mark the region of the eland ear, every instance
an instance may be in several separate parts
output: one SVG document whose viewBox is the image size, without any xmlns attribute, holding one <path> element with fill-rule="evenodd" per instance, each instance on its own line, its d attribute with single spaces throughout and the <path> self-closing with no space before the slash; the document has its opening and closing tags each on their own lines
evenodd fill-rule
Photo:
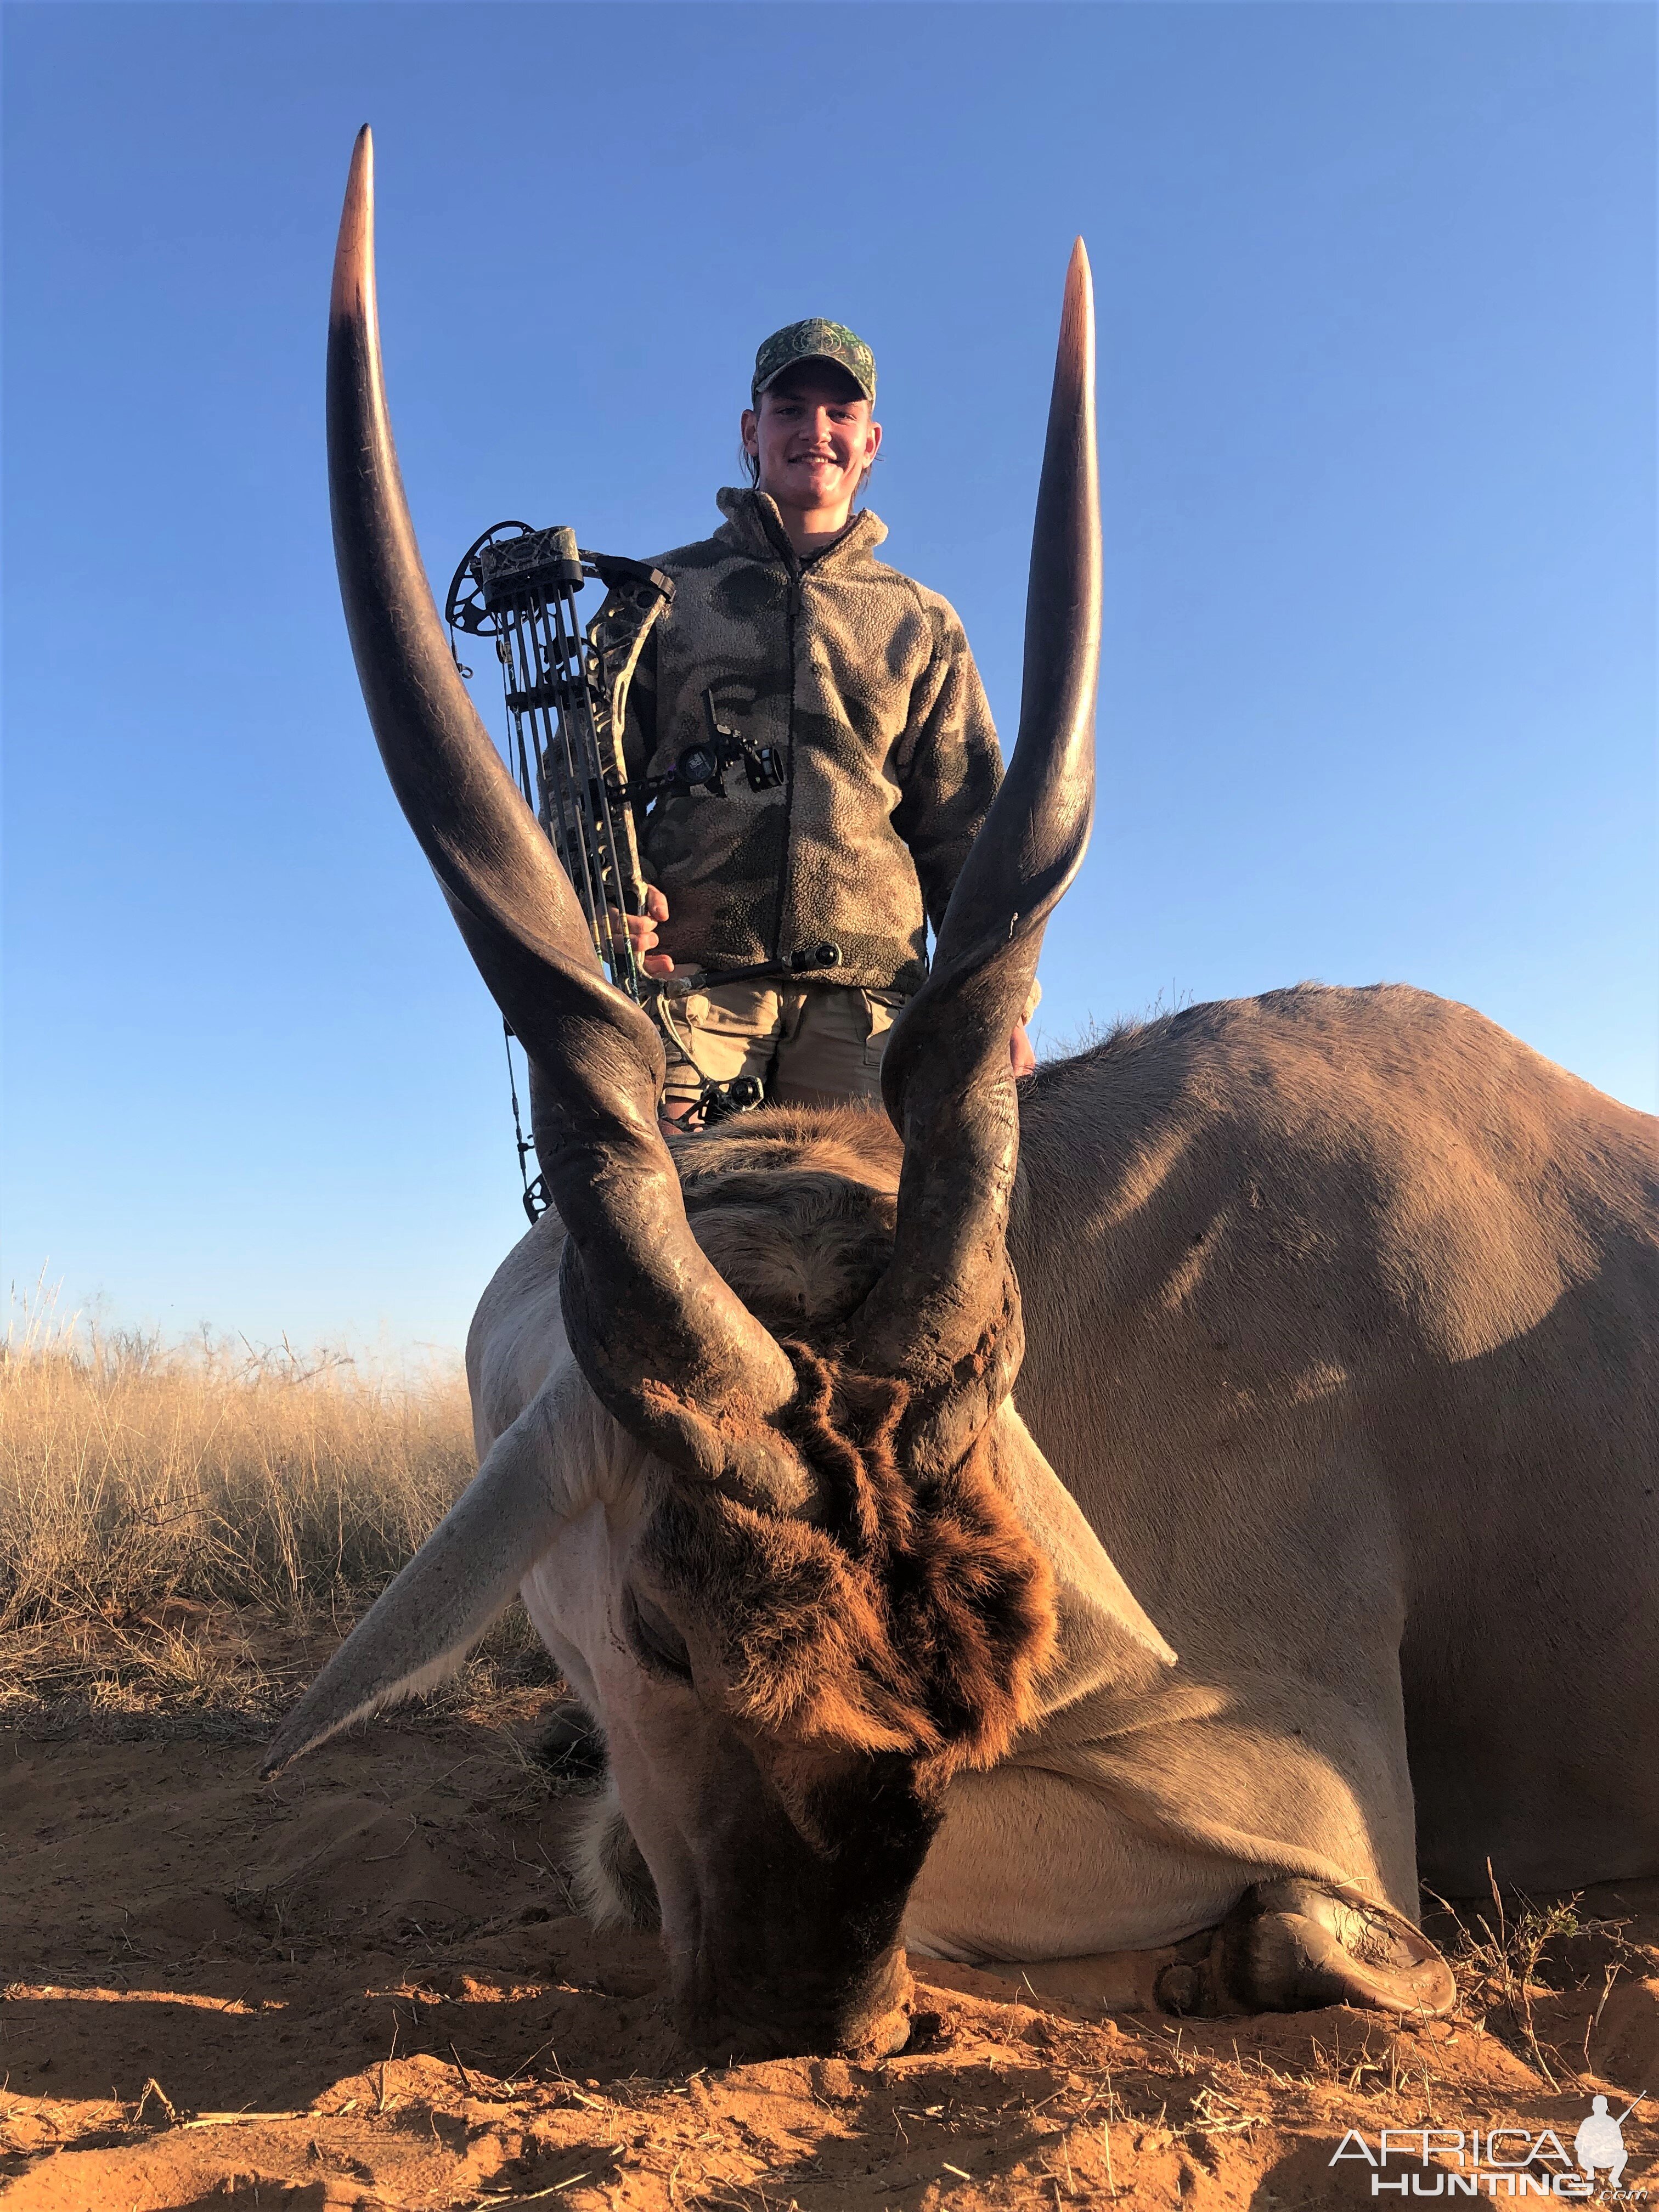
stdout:
<svg viewBox="0 0 1659 2212">
<path fill-rule="evenodd" d="M 1049 1464 L 1011 1402 L 1001 1409 L 996 1431 L 1000 1485 L 1030 1538 L 1050 1564 L 1054 1578 L 1058 1635 L 1054 1657 L 1036 1685 L 1036 1705 L 1029 1723 L 1048 1720 L 1097 1692 L 1148 1689 L 1177 1662 L 1177 1656 L 1137 1601 L 1079 1507 Z"/>
<path fill-rule="evenodd" d="M 353 1631 L 277 1729 L 259 1771 L 266 1778 L 356 1720 L 440 1683 L 456 1671 L 472 1646 L 510 1601 L 526 1572 L 557 1534 L 562 1503 L 550 1462 L 538 1401 L 493 1444 L 470 1486 Z"/>
</svg>

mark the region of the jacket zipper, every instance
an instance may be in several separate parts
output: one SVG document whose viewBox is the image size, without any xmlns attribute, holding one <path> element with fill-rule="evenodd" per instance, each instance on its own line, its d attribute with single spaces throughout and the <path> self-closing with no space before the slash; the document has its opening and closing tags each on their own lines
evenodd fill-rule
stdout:
<svg viewBox="0 0 1659 2212">
<path fill-rule="evenodd" d="M 790 573 L 785 635 L 789 666 L 789 685 L 786 744 L 786 773 L 783 836 L 772 940 L 768 957 L 775 963 L 783 959 L 782 933 L 787 902 L 792 842 L 793 796 L 795 782 L 795 733 L 797 672 L 796 636 L 797 617 L 801 606 L 803 580 L 798 572 Z"/>
</svg>

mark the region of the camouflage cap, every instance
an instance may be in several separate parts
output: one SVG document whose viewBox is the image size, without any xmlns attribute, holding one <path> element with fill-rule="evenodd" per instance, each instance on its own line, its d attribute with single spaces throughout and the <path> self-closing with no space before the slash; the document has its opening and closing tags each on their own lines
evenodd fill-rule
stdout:
<svg viewBox="0 0 1659 2212">
<path fill-rule="evenodd" d="M 785 370 L 802 362 L 817 359 L 829 361 L 851 375 L 866 400 L 875 401 L 876 371 L 873 356 L 868 346 L 844 325 L 818 318 L 810 318 L 779 330 L 766 339 L 757 351 L 751 387 L 751 398 L 757 398 Z"/>
</svg>

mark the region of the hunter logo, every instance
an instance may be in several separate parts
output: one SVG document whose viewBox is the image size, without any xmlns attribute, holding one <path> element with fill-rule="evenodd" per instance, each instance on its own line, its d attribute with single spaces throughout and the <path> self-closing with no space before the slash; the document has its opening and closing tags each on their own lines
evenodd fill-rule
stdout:
<svg viewBox="0 0 1659 2212">
<path fill-rule="evenodd" d="M 1575 2138 L 1575 2154 L 1581 2169 L 1592 2175 L 1596 2169 L 1607 2168 L 1609 2185 L 1618 2188 L 1628 2157 L 1622 2139 L 1622 2124 L 1641 2100 L 1638 2097 L 1617 2120 L 1608 2116 L 1607 2098 L 1599 2094 L 1593 2099 L 1592 2112 L 1581 2123 Z"/>
<path fill-rule="evenodd" d="M 1628 2157 L 1622 2127 L 1645 2097 L 1645 2091 L 1615 2117 L 1609 2112 L 1607 2097 L 1598 2094 L 1575 2133 L 1570 2151 L 1555 2130 L 1500 2125 L 1484 2130 L 1427 2127 L 1382 2130 L 1373 2143 L 1359 2130 L 1347 2130 L 1328 2162 L 1332 2168 L 1350 2160 L 1368 2167 L 1369 2193 L 1373 2197 L 1503 2197 L 1632 2202 L 1647 2200 L 1648 2190 L 1622 2185 Z"/>
</svg>

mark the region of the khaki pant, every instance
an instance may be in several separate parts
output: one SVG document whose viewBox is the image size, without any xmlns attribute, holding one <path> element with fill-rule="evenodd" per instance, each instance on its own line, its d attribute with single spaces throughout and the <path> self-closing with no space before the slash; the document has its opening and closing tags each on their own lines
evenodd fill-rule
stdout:
<svg viewBox="0 0 1659 2212">
<path fill-rule="evenodd" d="M 766 1084 L 769 1099 L 785 1104 L 858 1100 L 880 1104 L 880 1066 L 888 1034 L 904 999 L 898 994 L 822 983 L 777 984 L 757 982 L 673 988 L 660 994 L 658 1014 L 665 1031 L 668 1065 L 665 1101 L 696 1100 L 708 1080 L 725 1085 L 742 1076 Z"/>
</svg>

